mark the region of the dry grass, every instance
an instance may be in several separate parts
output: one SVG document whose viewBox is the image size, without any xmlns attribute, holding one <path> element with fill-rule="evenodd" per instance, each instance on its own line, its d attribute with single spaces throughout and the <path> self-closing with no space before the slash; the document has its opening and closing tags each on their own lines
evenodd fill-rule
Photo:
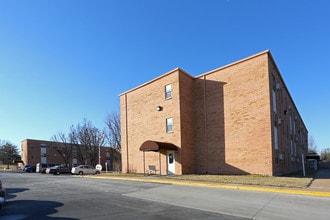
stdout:
<svg viewBox="0 0 330 220">
<path fill-rule="evenodd" d="M 269 187 L 274 187 L 297 188 L 304 188 L 308 187 L 313 179 L 314 173 L 312 172 L 307 172 L 306 178 L 299 174 L 293 174 L 285 176 L 277 177 L 273 176 L 253 175 L 199 175 L 195 174 L 189 175 L 180 175 L 162 176 L 152 175 L 155 177 L 166 180 L 179 181 L 195 182 L 224 184 L 233 185 L 249 185 Z M 129 174 L 109 173 L 105 173 L 101 175 L 117 176 L 131 178 L 140 178 L 146 177 L 142 174 Z"/>
<path fill-rule="evenodd" d="M 304 188 L 308 186 L 314 178 L 285 177 L 264 176 L 260 175 L 183 175 L 181 176 L 173 176 L 165 177 L 177 180 L 203 182 L 236 185 L 245 185 L 268 186 L 279 187 L 300 188 Z"/>
<path fill-rule="evenodd" d="M 4 170 L 7 169 L 7 165 L 5 164 L 1 164 L 0 166 L 0 170 Z M 17 166 L 10 165 L 9 168 L 11 170 L 17 170 Z"/>
</svg>

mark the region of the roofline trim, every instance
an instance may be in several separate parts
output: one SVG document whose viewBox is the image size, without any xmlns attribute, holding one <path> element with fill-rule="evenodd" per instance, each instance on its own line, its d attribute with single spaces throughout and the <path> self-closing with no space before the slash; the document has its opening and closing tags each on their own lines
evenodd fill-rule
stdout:
<svg viewBox="0 0 330 220">
<path fill-rule="evenodd" d="M 193 77 L 188 73 L 182 69 L 178 67 L 165 73 L 153 79 L 142 84 L 127 91 L 120 94 L 118 95 L 120 96 L 124 95 L 138 89 L 154 82 L 175 72 L 178 71 L 187 75 L 192 78 L 195 78 Z"/>
<path fill-rule="evenodd" d="M 270 50 L 268 49 L 266 50 L 265 50 L 256 54 L 250 56 L 239 60 L 237 61 L 235 61 L 224 66 L 222 66 L 218 68 L 211 70 L 205 73 L 199 75 L 194 78 L 200 78 L 200 77 L 208 75 L 213 73 L 214 72 L 225 69 L 232 66 L 242 62 L 244 62 L 250 59 L 252 59 L 258 56 L 265 54 L 270 54 Z"/>
</svg>

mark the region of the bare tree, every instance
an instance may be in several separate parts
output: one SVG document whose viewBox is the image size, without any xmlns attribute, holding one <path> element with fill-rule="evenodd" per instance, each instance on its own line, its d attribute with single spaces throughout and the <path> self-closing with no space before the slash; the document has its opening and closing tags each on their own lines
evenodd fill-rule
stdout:
<svg viewBox="0 0 330 220">
<path fill-rule="evenodd" d="M 81 135 L 80 127 L 79 123 L 77 126 L 71 125 L 70 127 L 69 138 L 70 136 L 70 141 L 73 147 L 72 148 L 72 157 L 77 159 L 77 162 L 80 164 L 87 164 L 87 149 L 85 145 L 81 145 L 80 139 Z"/>
<path fill-rule="evenodd" d="M 72 145 L 71 140 L 70 135 L 67 136 L 63 133 L 59 132 L 57 135 L 53 135 L 52 138 L 52 146 L 58 153 L 62 158 L 64 162 L 64 164 L 70 167 L 71 167 L 71 164 L 69 163 L 70 159 L 72 157 L 73 147 L 73 143 Z"/>
<path fill-rule="evenodd" d="M 70 131 L 68 137 L 69 135 L 70 142 L 72 146 L 72 158 L 75 158 L 79 164 L 85 164 L 85 160 L 83 152 L 84 152 L 82 147 L 80 146 L 78 136 L 78 132 L 76 128 L 72 125 L 70 127 Z"/>
<path fill-rule="evenodd" d="M 321 152 L 321 158 L 320 159 L 324 161 L 330 161 L 330 148 L 325 148 L 327 149 L 323 149 Z"/>
<path fill-rule="evenodd" d="M 107 115 L 105 122 L 107 126 L 108 130 L 108 132 L 106 136 L 108 142 L 110 146 L 116 148 L 120 153 L 121 147 L 121 133 L 120 120 L 120 116 L 117 112 L 113 112 L 113 113 Z"/>
<path fill-rule="evenodd" d="M 99 158 L 98 154 L 99 152 L 99 147 L 103 146 L 104 144 L 104 132 L 102 132 L 97 128 L 89 121 L 85 119 L 84 120 L 82 124 L 78 124 L 76 128 L 74 129 L 77 135 L 76 137 L 77 141 L 79 144 L 77 151 L 78 156 L 84 161 L 79 161 L 86 165 L 88 159 L 90 161 L 91 165 L 95 166 L 98 162 Z"/>
<path fill-rule="evenodd" d="M 318 152 L 318 148 L 314 139 L 313 136 L 309 135 L 308 142 L 308 151 L 311 152 L 317 153 Z"/>
</svg>

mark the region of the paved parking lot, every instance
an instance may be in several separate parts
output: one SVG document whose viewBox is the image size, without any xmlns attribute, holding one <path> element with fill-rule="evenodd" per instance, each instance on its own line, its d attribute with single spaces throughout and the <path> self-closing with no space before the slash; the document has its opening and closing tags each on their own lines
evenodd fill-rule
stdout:
<svg viewBox="0 0 330 220">
<path fill-rule="evenodd" d="M 245 219 L 240 217 L 185 207 L 142 199 L 129 196 L 132 193 L 141 192 L 156 188 L 160 189 L 167 185 L 161 184 L 125 181 L 96 179 L 76 176 L 66 175 L 55 176 L 53 175 L 33 173 L 10 173 L 0 172 L 0 177 L 7 189 L 8 194 L 6 204 L 0 212 L 0 220 L 17 220 L 21 219 L 28 220 L 43 220 L 54 219 L 65 220 L 88 219 L 96 220 L 123 219 L 226 219 L 230 220 L 237 219 Z"/>
</svg>

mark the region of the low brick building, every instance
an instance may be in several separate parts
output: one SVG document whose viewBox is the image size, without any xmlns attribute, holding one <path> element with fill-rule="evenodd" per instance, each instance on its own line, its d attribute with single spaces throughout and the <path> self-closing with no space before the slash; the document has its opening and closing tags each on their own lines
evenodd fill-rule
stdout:
<svg viewBox="0 0 330 220">
<path fill-rule="evenodd" d="M 54 147 L 55 143 L 51 141 L 39 140 L 30 139 L 26 139 L 21 142 L 21 156 L 22 160 L 25 165 L 31 165 L 35 166 L 40 163 L 43 167 L 56 164 L 63 164 L 71 167 L 75 165 L 86 164 L 93 165 L 90 160 L 85 160 L 84 163 L 79 161 L 77 157 L 77 153 L 74 147 L 70 148 L 72 150 L 71 155 L 68 159 L 68 163 L 66 164 L 65 160 L 60 154 Z M 113 148 L 109 147 L 105 147 L 101 146 L 100 149 L 100 161 L 105 171 L 106 169 L 105 165 L 107 162 L 107 170 L 114 170 L 119 171 L 121 168 L 121 157 L 120 152 Z M 98 163 L 98 158 L 96 160 Z"/>
<path fill-rule="evenodd" d="M 269 50 L 257 54 L 198 76 L 193 77 L 181 69 L 177 68 L 157 78 L 124 93 L 120 95 L 121 126 L 122 136 L 122 172 L 127 173 L 141 173 L 148 172 L 150 165 L 154 166 L 157 172 L 161 174 L 190 174 L 194 173 L 203 174 L 252 174 L 279 175 L 301 170 L 307 154 L 308 132 Z"/>
</svg>

